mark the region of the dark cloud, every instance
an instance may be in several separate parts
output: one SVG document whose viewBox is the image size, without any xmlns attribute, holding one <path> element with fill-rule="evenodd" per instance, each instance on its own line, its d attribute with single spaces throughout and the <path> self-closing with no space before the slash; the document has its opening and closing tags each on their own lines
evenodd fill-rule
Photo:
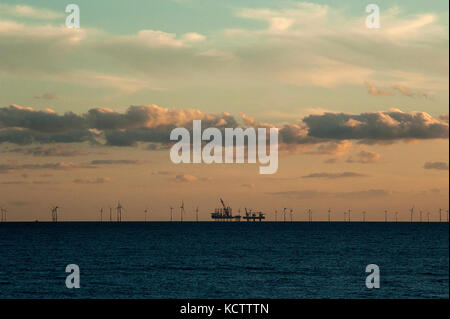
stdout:
<svg viewBox="0 0 450 319">
<path fill-rule="evenodd" d="M 172 129 L 176 127 L 185 127 L 191 131 L 193 119 L 202 120 L 202 127 L 216 127 L 222 130 L 226 127 L 238 127 L 238 121 L 228 113 L 213 114 L 191 109 L 180 110 L 163 108 L 156 105 L 130 106 L 125 112 L 121 113 L 105 108 L 94 108 L 81 115 L 69 112 L 60 115 L 50 110 L 39 111 L 29 108 L 13 105 L 9 107 L 0 108 L 0 143 L 7 142 L 23 145 L 33 143 L 71 143 L 80 142 L 103 143 L 114 146 L 133 146 L 140 142 L 157 143 L 164 145 L 170 144 L 169 136 Z M 442 119 L 436 119 L 423 112 L 405 113 L 397 110 L 383 112 L 363 113 L 358 115 L 339 113 L 327 113 L 320 115 L 309 115 L 297 124 L 286 124 L 279 131 L 281 145 L 303 145 L 320 144 L 312 153 L 322 155 L 339 153 L 348 148 L 349 144 L 348 140 L 357 140 L 364 143 L 388 143 L 406 139 L 448 138 L 448 123 Z M 246 125 L 259 123 L 249 121 L 244 117 Z M 269 123 L 259 127 L 270 127 Z"/>
<path fill-rule="evenodd" d="M 339 161 L 335 158 L 330 158 L 326 160 L 325 159 L 324 163 L 329 164 L 334 164 L 338 162 Z"/>
<path fill-rule="evenodd" d="M 107 177 L 100 177 L 96 178 L 79 178 L 74 180 L 74 183 L 79 184 L 100 184 L 107 183 L 111 181 L 111 179 Z"/>
<path fill-rule="evenodd" d="M 267 194 L 272 195 L 292 198 L 299 199 L 309 199 L 316 198 L 322 196 L 323 193 L 320 192 L 315 190 L 303 190 L 301 191 L 290 191 L 272 192 Z"/>
<path fill-rule="evenodd" d="M 7 142 L 20 145 L 26 145 L 34 143 L 48 144 L 49 143 L 77 143 L 86 142 L 97 143 L 96 140 L 97 134 L 89 130 L 74 130 L 65 132 L 55 133 L 44 133 L 35 131 L 28 129 L 15 128 L 7 129 L 1 129 L 0 125 L 0 143 Z"/>
<path fill-rule="evenodd" d="M 267 193 L 270 195 L 278 196 L 296 199 L 302 199 L 325 198 L 351 198 L 355 199 L 364 198 L 373 198 L 386 197 L 391 195 L 390 191 L 382 189 L 370 189 L 366 190 L 351 192 L 322 192 L 314 190 L 289 191 L 275 192 Z"/>
<path fill-rule="evenodd" d="M 364 113 L 356 115 L 341 113 L 326 113 L 322 115 L 309 115 L 302 120 L 308 127 L 308 136 L 316 138 L 326 139 L 349 140 L 357 139 L 364 140 L 386 140 L 409 139 L 449 138 L 448 124 L 432 117 L 426 113 L 420 112 L 405 113 L 397 110 L 384 112 Z"/>
<path fill-rule="evenodd" d="M 16 201 L 9 201 L 8 204 L 12 206 L 20 207 L 27 206 L 31 205 L 31 202 L 18 200 Z"/>
<path fill-rule="evenodd" d="M 43 93 L 42 95 L 34 96 L 35 99 L 37 99 L 52 100 L 57 99 L 57 96 L 55 94 L 49 93 Z"/>
<path fill-rule="evenodd" d="M 0 128 L 19 128 L 28 129 L 39 132 L 50 133 L 66 132 L 72 130 L 78 130 L 86 128 L 84 118 L 71 112 L 60 115 L 50 110 L 40 111 L 29 108 L 16 105 L 11 105 L 10 107 L 0 108 Z"/>
<path fill-rule="evenodd" d="M 427 169 L 444 170 L 449 170 L 449 166 L 448 163 L 444 162 L 427 162 L 424 164 L 424 168 Z"/>
<path fill-rule="evenodd" d="M 367 175 L 353 172 L 333 173 L 328 173 L 322 172 L 324 173 L 314 173 L 307 175 L 301 177 L 304 178 L 318 178 L 333 179 L 344 178 L 363 177 L 367 177 Z"/>
<path fill-rule="evenodd" d="M 69 157 L 89 154 L 86 152 L 81 150 L 73 149 L 68 146 L 64 144 L 58 144 L 56 145 L 42 145 L 34 147 L 28 148 L 16 148 L 7 150 L 7 152 L 18 153 L 26 155 L 41 156 Z"/>
<path fill-rule="evenodd" d="M 167 149 L 170 147 L 167 145 L 165 145 L 161 143 L 149 143 L 145 148 L 145 149 L 150 151 L 163 150 Z"/>
<path fill-rule="evenodd" d="M 70 162 L 56 162 L 52 163 L 32 164 L 19 164 L 15 162 L 8 162 L 4 164 L 0 164 L 0 173 L 6 173 L 11 171 L 22 170 L 41 170 L 45 169 L 58 170 L 68 170 L 78 168 L 89 168 L 94 166 L 82 165 Z"/>
<path fill-rule="evenodd" d="M 196 176 L 188 174 L 179 174 L 175 176 L 175 180 L 179 182 L 193 182 L 198 180 L 198 178 Z"/>
<path fill-rule="evenodd" d="M 90 164 L 95 165 L 107 165 L 126 164 L 124 165 L 129 164 L 133 165 L 134 164 L 138 164 L 142 163 L 142 162 L 138 160 L 134 160 L 122 159 L 120 160 L 92 160 L 90 163 Z"/>
<path fill-rule="evenodd" d="M 348 163 L 363 163 L 361 164 L 373 163 L 378 162 L 381 156 L 378 154 L 374 152 L 368 151 L 363 151 L 365 150 L 358 152 L 355 156 L 351 156 L 345 161 Z"/>
</svg>

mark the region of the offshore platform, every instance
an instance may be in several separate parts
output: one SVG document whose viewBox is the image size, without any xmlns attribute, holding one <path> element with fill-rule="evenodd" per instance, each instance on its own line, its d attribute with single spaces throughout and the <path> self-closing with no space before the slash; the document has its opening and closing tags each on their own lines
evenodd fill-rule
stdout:
<svg viewBox="0 0 450 319">
<path fill-rule="evenodd" d="M 239 221 L 242 219 L 241 218 L 247 221 L 261 221 L 266 218 L 262 212 L 255 212 L 249 211 L 245 209 L 246 213 L 245 216 L 237 215 L 233 215 L 232 213 L 232 209 L 230 206 L 226 206 L 223 200 L 220 197 L 220 201 L 222 205 L 222 207 L 218 208 L 217 207 L 213 213 L 211 213 L 211 217 L 213 220 L 220 221 Z"/>
</svg>

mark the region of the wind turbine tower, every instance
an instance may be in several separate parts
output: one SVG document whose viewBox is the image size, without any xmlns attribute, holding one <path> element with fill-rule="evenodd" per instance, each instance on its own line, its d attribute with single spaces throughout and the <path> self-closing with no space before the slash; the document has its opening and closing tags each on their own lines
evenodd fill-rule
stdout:
<svg viewBox="0 0 450 319">
<path fill-rule="evenodd" d="M 183 221 L 184 207 L 184 201 L 182 201 L 182 203 L 180 207 L 180 212 L 181 222 Z"/>
<path fill-rule="evenodd" d="M 328 222 L 331 222 L 331 210 L 329 207 L 328 212 Z"/>
<path fill-rule="evenodd" d="M 52 220 L 53 222 L 57 222 L 58 220 L 58 212 L 59 206 L 55 206 L 51 209 L 52 215 Z"/>
<path fill-rule="evenodd" d="M 170 206 L 170 220 L 172 223 L 173 219 L 173 208 L 174 207 Z"/>
<path fill-rule="evenodd" d="M 1 222 L 6 222 L 7 218 L 7 209 L 5 209 L 1 207 L 0 209 L 1 213 Z"/>
<path fill-rule="evenodd" d="M 122 220 L 122 212 L 124 208 L 121 205 L 119 200 L 118 202 L 118 206 L 116 208 L 117 218 L 117 222 L 121 222 Z"/>
<path fill-rule="evenodd" d="M 198 215 L 199 209 L 197 205 L 196 210 L 196 220 L 198 223 L 199 219 L 198 221 Z"/>
</svg>

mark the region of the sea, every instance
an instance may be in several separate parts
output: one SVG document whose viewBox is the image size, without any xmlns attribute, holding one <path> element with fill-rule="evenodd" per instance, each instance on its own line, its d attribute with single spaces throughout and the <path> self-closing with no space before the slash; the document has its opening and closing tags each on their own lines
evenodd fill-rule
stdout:
<svg viewBox="0 0 450 319">
<path fill-rule="evenodd" d="M 166 298 L 170 299 L 223 298 L 269 298 L 273 299 L 348 298 L 357 299 L 380 298 L 449 298 L 449 223 L 363 222 L 93 222 L 0 222 L 0 298 Z M 67 289 L 66 278 L 72 273 L 65 273 L 68 264 L 78 265 L 80 288 Z M 365 269 L 370 264 L 378 265 L 380 288 L 367 288 L 365 279 L 372 274 Z"/>
</svg>

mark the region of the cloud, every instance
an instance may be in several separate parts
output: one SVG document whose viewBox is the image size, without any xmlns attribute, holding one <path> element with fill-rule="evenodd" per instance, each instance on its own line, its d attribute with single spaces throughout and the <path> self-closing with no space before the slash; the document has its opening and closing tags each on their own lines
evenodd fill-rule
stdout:
<svg viewBox="0 0 450 319">
<path fill-rule="evenodd" d="M 314 173 L 307 175 L 301 177 L 304 178 L 318 178 L 331 179 L 346 178 L 363 177 L 367 177 L 367 175 L 353 172 L 333 173 L 328 173 L 322 172 L 324 173 Z"/>
<path fill-rule="evenodd" d="M 31 6 L 25 5 L 16 5 L 0 4 L 0 14 L 4 14 L 19 17 L 23 17 L 30 18 L 47 20 L 58 19 L 64 18 L 64 12 L 58 12 L 46 9 L 39 9 Z"/>
<path fill-rule="evenodd" d="M 142 161 L 138 160 L 131 160 L 125 159 L 121 159 L 119 160 L 92 160 L 90 163 L 90 164 L 95 165 L 133 165 L 142 163 Z"/>
<path fill-rule="evenodd" d="M 324 163 L 329 164 L 334 164 L 338 162 L 337 158 L 328 158 L 330 159 L 326 159 L 324 162 Z"/>
<path fill-rule="evenodd" d="M 86 168 L 90 166 L 86 166 L 70 162 L 60 162 L 36 164 L 19 164 L 15 162 L 8 162 L 4 164 L 0 164 L 0 173 L 5 173 L 17 170 L 43 170 L 47 169 L 56 170 L 68 170 L 78 168 Z"/>
<path fill-rule="evenodd" d="M 341 113 L 326 113 L 322 115 L 311 115 L 304 118 L 303 121 L 308 127 L 308 136 L 312 137 L 325 139 L 348 140 L 356 139 L 365 140 L 384 140 L 417 139 L 448 138 L 449 135 L 448 124 L 437 119 L 424 112 L 415 112 L 407 113 L 394 109 L 393 110 L 368 113 L 364 113 L 357 115 Z M 358 125 L 348 125 L 350 120 L 357 121 Z"/>
<path fill-rule="evenodd" d="M 226 127 L 242 127 L 234 116 L 228 113 L 208 113 L 193 109 L 169 109 L 154 105 L 131 106 L 124 112 L 120 113 L 108 108 L 94 108 L 83 114 L 68 112 L 61 115 L 51 110 L 37 110 L 16 105 L 0 108 L 0 143 L 7 142 L 23 145 L 33 143 L 71 143 L 88 141 L 95 144 L 104 144 L 114 146 L 133 146 L 140 142 L 156 143 L 164 145 L 172 144 L 169 138 L 171 130 L 176 127 L 185 127 L 192 130 L 192 120 L 202 120 L 202 127 L 216 127 L 222 130 Z M 401 140 L 448 138 L 448 123 L 423 112 L 414 112 L 406 113 L 396 109 L 392 110 L 358 114 L 334 113 L 312 114 L 305 117 L 296 124 L 285 124 L 279 130 L 281 150 L 294 151 L 300 146 L 305 146 L 302 150 L 311 154 L 324 155 L 341 155 L 347 153 L 352 145 L 351 139 L 365 144 L 390 143 Z M 275 127 L 269 123 L 261 123 L 243 114 L 244 127 Z M 305 149 L 315 145 L 315 149 Z"/>
<path fill-rule="evenodd" d="M 21 207 L 27 206 L 31 205 L 31 202 L 27 201 L 18 200 L 16 201 L 9 201 L 8 204 L 12 206 Z"/>
<path fill-rule="evenodd" d="M 443 114 L 438 117 L 441 121 L 448 123 L 449 123 L 449 114 Z"/>
<path fill-rule="evenodd" d="M 64 144 L 58 144 L 54 145 L 42 145 L 34 147 L 28 148 L 16 148 L 7 150 L 7 152 L 20 153 L 20 154 L 38 156 L 49 156 L 64 157 L 68 157 L 84 155 L 89 154 L 85 151 L 79 150 L 70 148 L 70 147 Z"/>
<path fill-rule="evenodd" d="M 364 83 L 367 88 L 369 94 L 375 96 L 393 96 L 394 94 L 395 93 L 391 91 L 393 90 L 385 89 L 380 89 L 376 88 L 373 84 L 367 81 L 364 82 L 366 83 Z"/>
<path fill-rule="evenodd" d="M 387 190 L 381 189 L 371 189 L 367 190 L 358 191 L 350 192 L 322 192 L 314 190 L 288 191 L 266 193 L 270 195 L 285 197 L 296 199 L 302 199 L 325 198 L 325 197 L 332 198 L 347 198 L 358 199 L 362 198 L 366 199 L 371 198 L 377 198 L 391 196 L 392 192 Z"/>
<path fill-rule="evenodd" d="M 57 99 L 57 96 L 55 94 L 51 93 L 44 93 L 41 95 L 34 96 L 35 99 L 37 99 L 52 100 Z"/>
<path fill-rule="evenodd" d="M 161 171 L 156 171 L 152 172 L 152 175 L 161 175 L 163 176 L 176 175 L 176 172 L 165 170 L 159 170 Z"/>
<path fill-rule="evenodd" d="M 179 37 L 174 33 L 168 33 L 163 31 L 157 30 L 140 30 L 135 37 L 130 37 L 127 39 L 134 39 L 140 43 L 152 47 L 161 47 L 180 48 L 185 46 L 190 43 L 201 42 L 205 40 L 205 36 L 194 32 L 186 33 Z"/>
<path fill-rule="evenodd" d="M 429 98 L 431 96 L 430 95 L 420 90 L 414 90 L 409 88 L 404 85 L 398 84 L 394 84 L 391 88 L 381 89 L 376 88 L 374 85 L 367 81 L 365 81 L 365 86 L 367 87 L 368 91 L 369 94 L 375 96 L 393 96 L 397 94 L 399 94 L 405 96 L 414 98 L 417 97 Z"/>
<path fill-rule="evenodd" d="M 77 184 L 100 184 L 107 183 L 111 181 L 111 179 L 107 177 L 99 177 L 97 178 L 82 178 L 74 179 L 74 181 L 73 182 Z"/>
<path fill-rule="evenodd" d="M 381 156 L 375 152 L 367 151 L 362 150 L 357 154 L 353 157 L 354 156 L 347 157 L 349 158 L 345 161 L 348 163 L 363 163 L 361 164 L 373 163 L 378 162 Z"/>
<path fill-rule="evenodd" d="M 424 168 L 426 169 L 443 170 L 449 170 L 449 166 L 448 163 L 444 162 L 427 162 L 424 164 Z"/>
<path fill-rule="evenodd" d="M 193 182 L 198 180 L 199 179 L 195 176 L 188 174 L 179 174 L 175 176 L 175 180 L 181 182 Z"/>
</svg>

